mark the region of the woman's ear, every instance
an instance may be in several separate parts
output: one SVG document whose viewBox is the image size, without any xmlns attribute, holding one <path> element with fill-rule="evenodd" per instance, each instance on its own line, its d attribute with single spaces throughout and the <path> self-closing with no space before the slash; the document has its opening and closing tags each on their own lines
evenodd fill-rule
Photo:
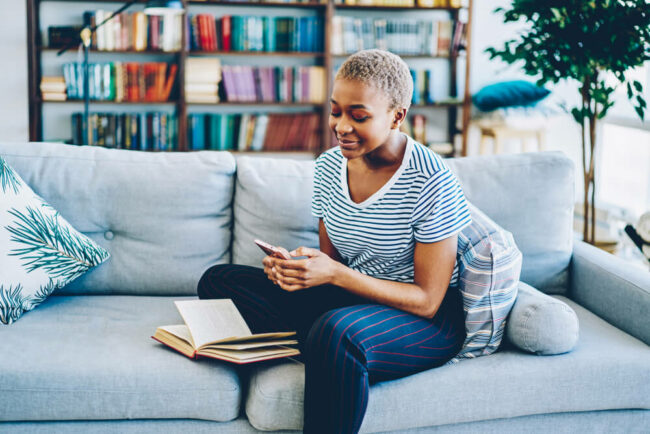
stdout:
<svg viewBox="0 0 650 434">
<path fill-rule="evenodd" d="M 396 109 L 393 116 L 393 122 L 391 126 L 391 129 L 399 129 L 401 125 L 404 121 L 406 119 L 407 109 L 405 108 L 399 108 L 401 109 Z"/>
</svg>

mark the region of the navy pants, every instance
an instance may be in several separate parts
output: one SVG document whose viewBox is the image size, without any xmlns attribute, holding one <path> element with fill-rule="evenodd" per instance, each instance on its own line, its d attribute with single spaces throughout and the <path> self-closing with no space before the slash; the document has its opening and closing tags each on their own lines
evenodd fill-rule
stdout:
<svg viewBox="0 0 650 434">
<path fill-rule="evenodd" d="M 377 304 L 332 285 L 324 285 L 293 292 L 285 291 L 268 279 L 262 268 L 239 265 L 216 265 L 205 271 L 198 285 L 198 295 L 201 299 L 230 298 L 239 309 L 253 333 L 296 330 L 305 368 L 304 433 L 355 433 L 359 431 L 368 403 L 369 385 L 376 382 L 399 378 L 442 365 L 458 353 L 465 338 L 465 329 L 461 298 L 457 289 L 449 289 L 440 308 L 433 319 L 424 318 L 385 305 Z"/>
</svg>

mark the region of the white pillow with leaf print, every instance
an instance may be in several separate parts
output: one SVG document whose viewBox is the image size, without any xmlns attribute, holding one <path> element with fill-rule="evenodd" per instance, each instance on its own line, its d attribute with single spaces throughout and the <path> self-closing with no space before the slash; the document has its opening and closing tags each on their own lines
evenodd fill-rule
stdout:
<svg viewBox="0 0 650 434">
<path fill-rule="evenodd" d="M 0 156 L 0 321 L 5 324 L 10 324 L 15 321 L 25 312 L 33 309 L 42 302 L 55 290 L 64 286 L 93 267 L 100 264 L 109 258 L 109 253 L 85 236 L 74 229 L 58 212 L 32 191 L 13 169 Z"/>
</svg>

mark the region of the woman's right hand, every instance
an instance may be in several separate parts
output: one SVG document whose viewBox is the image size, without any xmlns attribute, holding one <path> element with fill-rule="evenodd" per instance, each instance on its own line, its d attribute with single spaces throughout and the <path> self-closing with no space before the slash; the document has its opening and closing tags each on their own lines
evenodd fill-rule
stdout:
<svg viewBox="0 0 650 434">
<path fill-rule="evenodd" d="M 275 263 L 274 261 L 281 258 L 274 256 L 268 255 L 263 259 L 264 271 L 268 278 L 275 284 L 277 284 L 278 276 L 278 272 L 274 269 Z M 277 247 L 288 257 L 292 257 L 286 249 L 282 247 Z"/>
<path fill-rule="evenodd" d="M 274 269 L 274 259 L 276 259 L 272 256 L 268 255 L 262 260 L 264 267 L 264 271 L 268 278 L 270 280 L 275 284 L 277 285 L 277 280 Z"/>
</svg>

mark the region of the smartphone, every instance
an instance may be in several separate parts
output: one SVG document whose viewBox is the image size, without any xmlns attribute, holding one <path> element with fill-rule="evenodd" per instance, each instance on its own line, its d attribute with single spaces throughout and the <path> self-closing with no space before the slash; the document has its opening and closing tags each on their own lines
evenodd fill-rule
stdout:
<svg viewBox="0 0 650 434">
<path fill-rule="evenodd" d="M 284 250 L 260 240 L 256 239 L 254 241 L 266 254 L 270 256 L 274 256 L 278 257 L 282 259 L 289 260 L 293 258 Z"/>
</svg>

